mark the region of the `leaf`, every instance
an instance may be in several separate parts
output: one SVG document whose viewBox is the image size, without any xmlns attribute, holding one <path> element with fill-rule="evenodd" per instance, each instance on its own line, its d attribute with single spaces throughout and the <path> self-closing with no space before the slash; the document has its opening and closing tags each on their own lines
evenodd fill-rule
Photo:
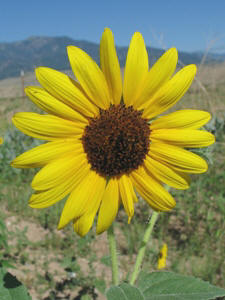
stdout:
<svg viewBox="0 0 225 300">
<path fill-rule="evenodd" d="M 108 300 L 143 300 L 145 299 L 141 292 L 135 287 L 130 285 L 126 283 L 123 283 L 118 286 L 114 286 L 109 289 L 106 294 Z"/>
<path fill-rule="evenodd" d="M 27 290 L 26 289 L 22 284 L 22 283 L 17 280 L 15 276 L 14 276 L 8 272 L 3 268 L 0 268 L 0 299 L 3 300 L 31 300 L 31 298 L 28 294 Z"/>
<path fill-rule="evenodd" d="M 170 272 L 155 272 L 148 274 L 142 274 L 139 278 L 138 287 L 144 296 L 145 300 L 180 300 L 204 300 L 215 299 L 218 297 L 225 296 L 225 290 L 212 285 L 197 278 L 177 274 Z"/>
<path fill-rule="evenodd" d="M 6 269 L 7 268 L 15 269 L 17 268 L 8 261 L 6 260 L 1 260 L 1 266 Z"/>
</svg>

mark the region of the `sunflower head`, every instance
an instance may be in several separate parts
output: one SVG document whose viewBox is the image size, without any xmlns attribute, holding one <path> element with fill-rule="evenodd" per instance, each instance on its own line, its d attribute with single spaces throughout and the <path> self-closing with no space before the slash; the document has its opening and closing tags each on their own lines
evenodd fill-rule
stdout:
<svg viewBox="0 0 225 300">
<path fill-rule="evenodd" d="M 148 120 L 141 117 L 141 111 L 134 110 L 132 106 L 127 107 L 123 104 L 119 104 L 117 105 L 112 105 L 106 110 L 100 110 L 99 116 L 90 120 L 89 124 L 85 129 L 82 139 L 84 150 L 86 152 L 88 161 L 92 167 L 98 174 L 109 178 L 131 173 L 131 172 L 139 167 L 143 162 L 149 150 L 149 142 L 150 130 Z"/>
<path fill-rule="evenodd" d="M 43 144 L 22 154 L 13 161 L 12 166 L 21 168 L 42 167 L 32 180 L 32 187 L 35 191 L 28 202 L 32 208 L 42 208 L 50 206 L 67 196 L 58 227 L 62 228 L 72 221 L 77 233 L 82 236 L 89 231 L 97 213 L 97 234 L 105 231 L 114 220 L 122 203 L 127 214 L 129 223 L 134 213 L 134 204 L 137 200 L 136 192 L 156 211 L 167 211 L 175 207 L 175 201 L 168 191 L 162 187 L 164 183 L 178 189 L 187 189 L 191 181 L 187 173 L 201 173 L 207 171 L 207 163 L 199 156 L 185 149 L 208 146 L 214 142 L 214 136 L 208 132 L 198 129 L 210 120 L 210 114 L 204 111 L 192 110 L 182 110 L 155 118 L 174 105 L 185 93 L 193 81 L 196 71 L 196 65 L 190 65 L 183 68 L 174 75 L 178 58 L 177 50 L 173 48 L 166 51 L 153 66 L 149 69 L 148 55 L 142 35 L 137 32 L 132 37 L 127 55 L 123 82 L 112 31 L 106 27 L 100 43 L 100 67 L 82 50 L 74 46 L 68 46 L 68 55 L 76 80 L 53 69 L 41 67 L 36 69 L 36 76 L 42 87 L 26 87 L 26 94 L 34 103 L 46 112 L 45 114 L 27 113 L 17 113 L 13 118 L 14 125 L 26 134 L 47 141 Z"/>
<path fill-rule="evenodd" d="M 166 260 L 167 256 L 168 248 L 166 243 L 165 242 L 160 250 L 158 260 L 158 269 L 162 269 L 166 267 Z"/>
</svg>

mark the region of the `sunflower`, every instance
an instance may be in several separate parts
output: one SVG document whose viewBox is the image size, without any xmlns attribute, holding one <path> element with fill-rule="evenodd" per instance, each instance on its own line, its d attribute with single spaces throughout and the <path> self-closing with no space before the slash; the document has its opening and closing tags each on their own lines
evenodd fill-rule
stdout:
<svg viewBox="0 0 225 300">
<path fill-rule="evenodd" d="M 148 55 L 142 35 L 136 31 L 131 40 L 125 66 L 123 83 L 113 35 L 110 29 L 105 28 L 100 44 L 100 67 L 82 50 L 74 46 L 68 46 L 69 60 L 77 81 L 62 73 L 49 68 L 42 67 L 36 68 L 36 76 L 42 87 L 30 86 L 25 89 L 27 96 L 48 114 L 40 114 L 29 112 L 16 113 L 13 118 L 14 125 L 25 134 L 48 142 L 30 150 L 17 157 L 12 163 L 12 167 L 21 168 L 42 167 L 34 177 L 31 185 L 35 192 L 28 201 L 31 208 L 46 208 L 68 196 L 61 215 L 58 228 L 62 228 L 72 221 L 75 231 L 82 237 L 91 229 L 96 214 L 98 214 L 96 229 L 98 234 L 108 229 L 114 220 L 122 203 L 127 214 L 129 223 L 134 213 L 134 203 L 138 201 L 136 191 L 155 211 L 169 211 L 175 206 L 175 201 L 168 191 L 162 187 L 164 183 L 178 189 L 187 189 L 191 181 L 187 173 L 201 173 L 207 171 L 207 163 L 199 156 L 183 148 L 206 147 L 214 142 L 214 136 L 206 131 L 198 129 L 210 120 L 209 112 L 194 110 L 180 110 L 154 119 L 172 106 L 184 95 L 191 84 L 196 72 L 196 65 L 188 65 L 172 76 L 175 71 L 178 58 L 177 50 L 172 48 L 165 52 L 159 60 L 149 69 Z"/>
<path fill-rule="evenodd" d="M 159 253 L 158 262 L 158 267 L 156 268 L 161 269 L 162 269 L 166 267 L 166 260 L 167 256 L 168 248 L 166 243 L 164 243 Z"/>
</svg>

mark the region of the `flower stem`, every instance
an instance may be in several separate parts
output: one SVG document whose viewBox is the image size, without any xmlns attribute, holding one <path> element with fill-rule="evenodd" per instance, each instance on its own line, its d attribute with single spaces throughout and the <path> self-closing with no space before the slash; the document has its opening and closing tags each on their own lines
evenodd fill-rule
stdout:
<svg viewBox="0 0 225 300">
<path fill-rule="evenodd" d="M 119 276 L 118 263 L 116 247 L 116 243 L 114 231 L 113 224 L 112 224 L 110 228 L 107 231 L 109 246 L 111 256 L 112 272 L 112 281 L 114 285 L 118 285 L 119 283 Z"/>
<path fill-rule="evenodd" d="M 140 271 L 140 269 L 144 256 L 147 244 L 151 235 L 153 229 L 158 217 L 158 213 L 154 211 L 149 221 L 148 226 L 144 234 L 144 236 L 137 256 L 136 261 L 133 272 L 131 276 L 130 283 L 132 285 L 134 284 L 137 278 Z"/>
</svg>

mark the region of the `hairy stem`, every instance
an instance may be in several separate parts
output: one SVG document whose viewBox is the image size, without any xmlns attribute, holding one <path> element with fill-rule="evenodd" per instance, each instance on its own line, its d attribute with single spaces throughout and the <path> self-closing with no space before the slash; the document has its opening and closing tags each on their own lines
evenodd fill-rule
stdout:
<svg viewBox="0 0 225 300">
<path fill-rule="evenodd" d="M 114 285 L 118 285 L 119 283 L 119 276 L 118 261 L 117 256 L 116 243 L 114 231 L 113 224 L 112 224 L 110 228 L 107 231 L 109 246 L 110 253 L 111 255 L 112 273 L 112 281 Z"/>
<path fill-rule="evenodd" d="M 149 221 L 148 226 L 144 234 L 144 236 L 137 256 L 136 261 L 133 272 L 131 275 L 130 283 L 132 286 L 135 282 L 139 274 L 141 265 L 142 265 L 143 260 L 146 248 L 148 242 L 158 217 L 158 213 L 154 211 Z"/>
</svg>

